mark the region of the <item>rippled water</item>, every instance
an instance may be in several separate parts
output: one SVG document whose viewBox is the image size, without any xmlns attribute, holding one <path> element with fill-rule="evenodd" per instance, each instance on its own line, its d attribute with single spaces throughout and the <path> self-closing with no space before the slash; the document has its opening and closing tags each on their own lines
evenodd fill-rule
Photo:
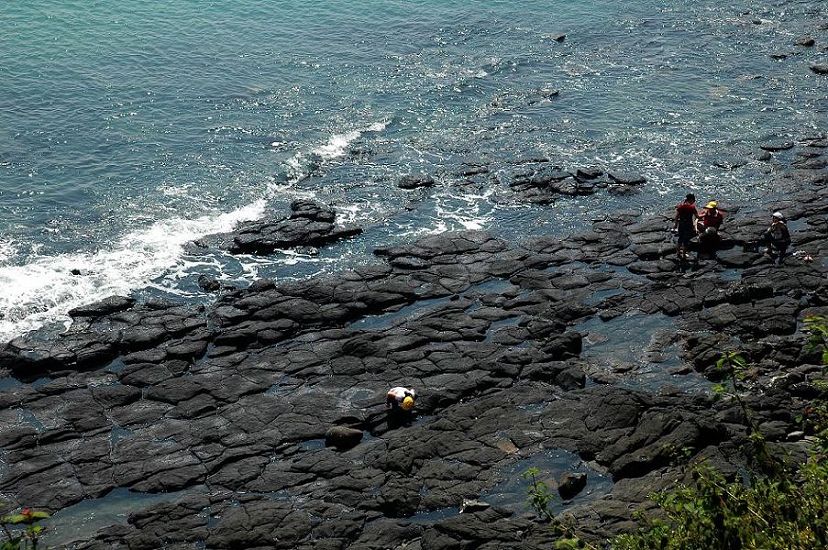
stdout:
<svg viewBox="0 0 828 550">
<path fill-rule="evenodd" d="M 807 64 L 825 53 L 793 46 L 796 37 L 810 32 L 824 48 L 828 33 L 817 26 L 828 18 L 824 1 L 731 2 L 667 0 L 601 1 L 369 1 L 357 3 L 244 0 L 233 2 L 5 2 L 0 9 L 5 25 L 0 44 L 0 214 L 0 340 L 61 317 L 70 307 L 117 292 L 170 293 L 199 300 L 192 275 L 204 272 L 235 280 L 258 276 L 301 277 L 367 260 L 373 247 L 447 229 L 484 228 L 510 238 L 542 231 L 565 232 L 619 206 L 658 208 L 671 204 L 689 185 L 702 195 L 740 201 L 758 195 L 769 180 L 768 165 L 751 159 L 758 143 L 772 135 L 798 136 L 822 130 L 828 108 L 825 80 L 809 72 Z M 189 255 L 185 243 L 201 235 L 228 229 L 240 220 L 255 218 L 302 195 L 335 204 L 346 218 L 367 227 L 366 235 L 310 258 L 293 253 L 260 259 Z M 622 198 L 603 195 L 560 201 L 553 207 L 530 206 L 517 201 L 507 184 L 516 162 L 542 154 L 566 168 L 599 165 L 642 173 L 650 180 L 640 195 Z M 394 186 L 401 174 L 424 171 L 436 175 L 440 185 L 428 192 L 404 192 Z M 490 162 L 492 175 L 470 184 L 458 174 L 463 162 Z M 735 157 L 748 163 L 734 170 L 724 169 Z M 793 55 L 781 61 L 769 57 L 780 50 Z"/>
</svg>

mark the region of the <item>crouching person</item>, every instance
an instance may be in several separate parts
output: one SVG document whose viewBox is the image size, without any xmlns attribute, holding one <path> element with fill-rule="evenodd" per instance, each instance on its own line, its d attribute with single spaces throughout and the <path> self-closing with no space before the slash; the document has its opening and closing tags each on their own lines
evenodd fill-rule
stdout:
<svg viewBox="0 0 828 550">
<path fill-rule="evenodd" d="M 782 264 L 788 248 L 791 242 L 790 234 L 783 214 L 777 211 L 773 213 L 771 225 L 762 235 L 759 242 L 767 246 L 766 253 L 778 263 Z"/>
<path fill-rule="evenodd" d="M 409 424 L 414 415 L 414 408 L 416 400 L 416 392 L 413 388 L 397 387 L 393 387 L 387 392 L 386 403 L 386 408 L 388 412 L 388 423 L 391 428 Z"/>
</svg>

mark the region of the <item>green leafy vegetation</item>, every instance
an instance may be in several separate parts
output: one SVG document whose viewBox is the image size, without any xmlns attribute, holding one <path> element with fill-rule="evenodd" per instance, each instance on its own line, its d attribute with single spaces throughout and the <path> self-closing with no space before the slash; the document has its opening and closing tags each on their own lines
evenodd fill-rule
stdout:
<svg viewBox="0 0 828 550">
<path fill-rule="evenodd" d="M 702 463 L 692 470 L 692 482 L 652 496 L 663 514 L 658 518 L 642 518 L 643 526 L 638 533 L 619 536 L 609 544 L 613 550 L 810 550 L 816 548 L 828 548 L 828 423 L 828 404 L 826 386 L 822 386 L 822 397 L 817 399 L 806 409 L 803 420 L 814 431 L 816 442 L 805 464 L 788 464 L 771 456 L 766 443 L 756 426 L 751 412 L 741 397 L 746 390 L 743 383 L 748 365 L 743 356 L 735 351 L 723 354 L 716 367 L 724 375 L 724 382 L 715 388 L 718 395 L 734 399 L 743 412 L 753 447 L 748 454 L 756 467 L 741 479 L 728 480 L 720 473 Z M 828 320 L 824 317 L 810 317 L 805 320 L 805 331 L 808 336 L 807 350 L 820 351 L 823 365 L 828 365 Z"/>
<path fill-rule="evenodd" d="M 41 520 L 48 518 L 49 514 L 45 512 L 33 510 L 29 508 L 23 508 L 20 513 L 3 516 L 0 516 L 0 526 L 7 540 L 0 542 L 0 550 L 36 550 L 43 547 L 38 544 L 41 535 L 45 528 L 38 523 Z"/>
<path fill-rule="evenodd" d="M 550 521 L 554 518 L 549 508 L 550 503 L 555 499 L 555 495 L 551 492 L 546 483 L 542 481 L 538 481 L 537 477 L 540 473 L 539 468 L 533 467 L 526 470 L 521 477 L 530 481 L 529 486 L 527 490 L 528 496 L 527 500 L 529 505 L 538 517 Z"/>
<path fill-rule="evenodd" d="M 811 453 L 803 464 L 792 464 L 773 455 L 758 428 L 753 414 L 742 397 L 749 389 L 745 382 L 750 365 L 742 354 L 736 351 L 724 353 L 715 366 L 723 380 L 713 388 L 720 398 L 733 400 L 739 407 L 744 417 L 751 446 L 747 451 L 751 468 L 736 479 L 730 479 L 703 462 L 692 468 L 689 482 L 651 496 L 660 512 L 649 517 L 639 516 L 641 527 L 638 532 L 619 536 L 601 546 L 615 550 L 809 550 L 828 547 L 828 396 L 828 383 L 813 382 L 823 393 L 804 410 L 801 420 L 806 431 L 814 434 Z M 598 548 L 579 539 L 574 529 L 564 529 L 549 512 L 550 492 L 544 483 L 536 481 L 540 471 L 532 468 L 523 475 L 530 480 L 529 503 L 539 516 L 550 521 L 563 537 L 555 544 L 555 549 Z M 806 351 L 820 352 L 823 367 L 828 366 L 828 318 L 821 316 L 805 318 L 804 330 L 808 337 Z"/>
</svg>

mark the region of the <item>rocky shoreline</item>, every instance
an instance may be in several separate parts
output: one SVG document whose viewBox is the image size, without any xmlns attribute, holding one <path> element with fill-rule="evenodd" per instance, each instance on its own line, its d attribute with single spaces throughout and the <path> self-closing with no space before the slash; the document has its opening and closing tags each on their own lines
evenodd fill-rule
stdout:
<svg viewBox="0 0 828 550">
<path fill-rule="evenodd" d="M 796 419 L 823 374 L 816 357 L 805 354 L 798 322 L 807 314 L 828 312 L 828 198 L 824 140 L 807 140 L 795 146 L 810 165 L 793 167 L 777 179 L 786 200 L 729 208 L 724 251 L 695 270 L 678 271 L 666 233 L 671 217 L 624 213 L 594 222 L 592 230 L 563 240 L 547 237 L 514 244 L 477 231 L 449 233 L 375 251 L 378 263 L 331 276 L 284 283 L 260 280 L 245 289 L 221 289 L 215 305 L 195 307 L 117 297 L 73 311 L 71 329 L 56 339 L 20 337 L 0 348 L 0 389 L 0 492 L 11 508 L 24 505 L 58 511 L 121 489 L 170 497 L 130 516 L 128 522 L 87 533 L 74 547 L 90 548 L 548 548 L 556 536 L 526 512 L 522 500 L 498 501 L 498 490 L 520 475 L 520 469 L 559 452 L 575 458 L 562 469 L 587 473 L 587 488 L 558 507 L 588 537 L 602 538 L 634 528 L 633 512 L 650 507 L 647 495 L 680 479 L 675 450 L 685 450 L 689 462 L 705 458 L 724 472 L 735 472 L 745 463 L 746 423 L 735 403 L 712 399 L 705 377 L 716 379 L 712 366 L 723 351 L 741 349 L 752 361 L 750 403 L 761 431 L 779 452 L 801 455 L 809 444 Z M 290 218 L 252 224 L 199 244 L 259 253 L 296 245 L 319 246 L 357 231 L 335 225 L 333 210 L 298 201 Z M 759 234 L 773 208 L 784 210 L 791 222 L 794 251 L 808 252 L 813 262 L 794 254 L 781 266 L 739 246 Z M 399 383 L 419 389 L 418 416 L 410 426 L 388 426 L 382 405 L 385 389 Z M 641 352 L 631 362 L 617 356 L 619 342 Z"/>
</svg>

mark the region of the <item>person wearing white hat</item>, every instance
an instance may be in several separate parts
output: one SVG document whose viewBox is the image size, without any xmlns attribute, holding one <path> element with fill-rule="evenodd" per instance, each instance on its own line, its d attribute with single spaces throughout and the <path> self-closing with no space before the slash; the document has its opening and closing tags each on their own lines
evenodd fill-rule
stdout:
<svg viewBox="0 0 828 550">
<path fill-rule="evenodd" d="M 770 226 L 763 234 L 759 241 L 767 245 L 766 253 L 777 261 L 781 265 L 791 241 L 790 233 L 787 227 L 784 215 L 781 212 L 777 211 L 772 214 L 772 221 Z"/>
</svg>

